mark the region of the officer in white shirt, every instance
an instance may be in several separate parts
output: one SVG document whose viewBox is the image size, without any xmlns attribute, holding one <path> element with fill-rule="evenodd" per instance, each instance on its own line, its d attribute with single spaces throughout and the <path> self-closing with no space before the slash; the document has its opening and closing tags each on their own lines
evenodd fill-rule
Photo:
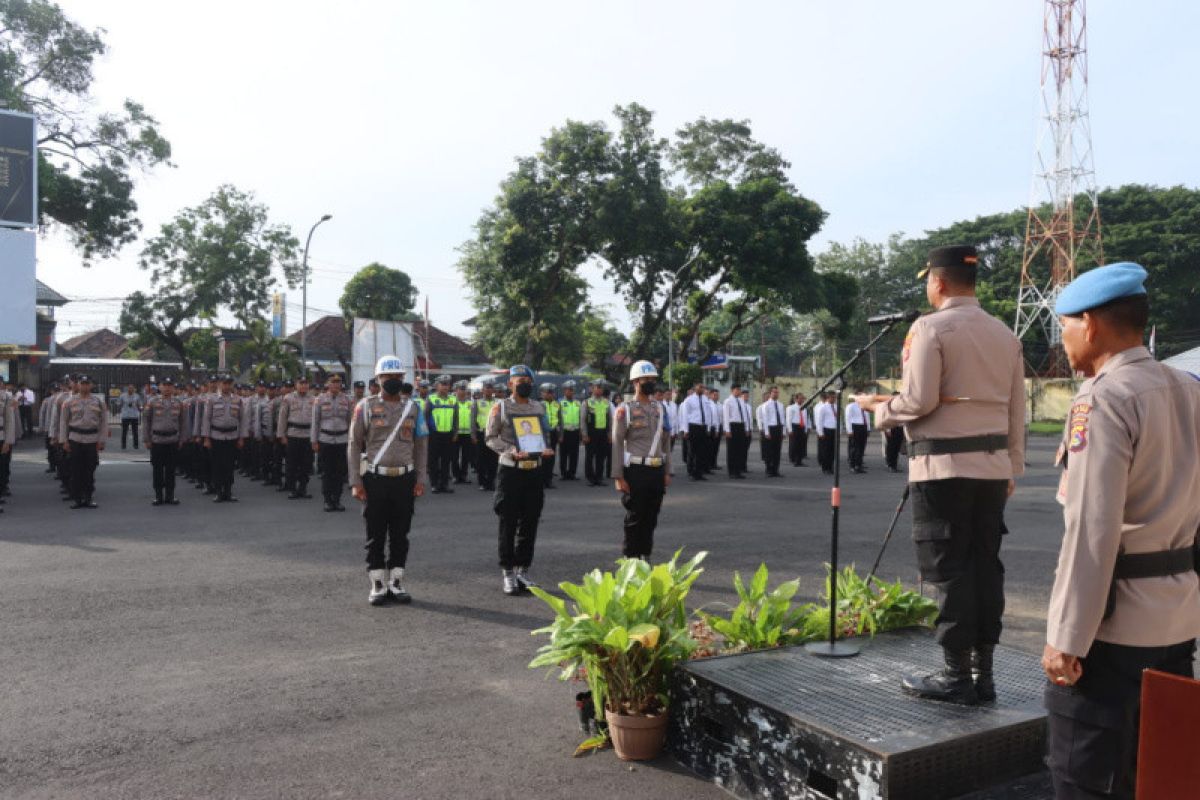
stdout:
<svg viewBox="0 0 1200 800">
<path fill-rule="evenodd" d="M 869 416 L 858 404 L 856 400 L 852 399 L 845 409 L 844 420 L 846 433 L 849 434 L 848 459 L 850 468 L 853 472 L 861 474 L 866 472 L 863 462 L 867 439 L 870 429 Z"/>
<path fill-rule="evenodd" d="M 778 400 L 779 391 L 777 387 L 773 386 L 768 389 L 767 398 L 757 409 L 756 415 L 760 436 L 762 458 L 765 463 L 767 477 L 782 477 L 779 471 L 782 444 L 786 421 L 786 410 Z"/>
<path fill-rule="evenodd" d="M 753 426 L 751 410 L 744 398 L 739 384 L 734 384 L 731 389 L 731 395 L 722 404 L 723 434 L 727 441 L 727 467 L 731 478 L 744 479 L 747 469 L 748 446 L 752 435 Z"/>
<path fill-rule="evenodd" d="M 818 436 L 818 461 L 824 474 L 833 474 L 833 459 L 835 438 L 838 434 L 838 424 L 835 411 L 832 392 L 826 392 L 823 396 L 822 402 L 815 407 L 814 416 L 814 427 Z"/>
<path fill-rule="evenodd" d="M 697 383 L 693 390 L 679 406 L 680 435 L 686 440 L 688 474 L 692 480 L 705 480 L 709 436 L 708 431 L 713 414 L 709 407 L 710 403 L 705 396 L 705 386 L 701 383 Z"/>
<path fill-rule="evenodd" d="M 789 440 L 789 460 L 793 466 L 803 467 L 808 454 L 808 439 L 809 431 L 812 426 L 812 420 L 808 410 L 802 407 L 806 398 L 802 393 L 798 393 L 794 396 L 792 404 L 787 407 L 787 428 Z"/>
<path fill-rule="evenodd" d="M 719 469 L 718 461 L 724 423 L 723 418 L 723 408 L 720 402 L 719 390 L 711 388 L 708 392 L 709 407 L 712 412 L 709 428 L 710 445 L 709 450 L 709 459 L 706 471 L 710 473 Z"/>
<path fill-rule="evenodd" d="M 667 441 L 666 454 L 669 457 L 673 456 L 673 448 L 676 437 L 678 418 L 678 407 L 673 400 L 674 393 L 662 384 L 658 384 L 654 396 L 655 400 L 659 402 L 665 411 L 670 434 Z M 673 475 L 673 471 L 668 463 L 668 474 Z"/>
</svg>

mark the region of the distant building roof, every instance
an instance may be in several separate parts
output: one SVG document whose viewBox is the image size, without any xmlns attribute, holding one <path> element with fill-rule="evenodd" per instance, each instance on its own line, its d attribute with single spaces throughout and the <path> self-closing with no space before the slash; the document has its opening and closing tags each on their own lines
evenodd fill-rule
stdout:
<svg viewBox="0 0 1200 800">
<path fill-rule="evenodd" d="M 342 316 L 328 315 L 315 321 L 306 328 L 307 349 L 311 357 L 315 353 L 341 354 L 349 359 L 352 349 L 352 337 Z M 428 325 L 428 346 L 430 361 L 439 364 L 474 365 L 488 365 L 486 354 L 469 343 L 432 325 Z M 426 334 L 426 325 L 422 322 L 415 322 L 412 327 L 416 336 L 423 342 Z M 289 342 L 299 345 L 301 339 L 299 330 L 287 337 Z M 423 358 L 422 346 L 418 345 L 418 357 Z"/>
<path fill-rule="evenodd" d="M 62 306 L 70 302 L 67 298 L 51 288 L 39 280 L 36 280 L 36 300 L 35 304 L 41 306 Z"/>
<path fill-rule="evenodd" d="M 1178 369 L 1200 375 L 1200 347 L 1199 347 L 1180 353 L 1170 358 L 1164 359 L 1163 363 Z"/>
<path fill-rule="evenodd" d="M 315 353 L 340 354 L 349 360 L 352 349 L 352 337 L 343 317 L 329 314 L 318 319 L 305 328 L 306 346 L 310 357 Z M 301 342 L 301 331 L 298 330 L 286 338 L 298 347 Z"/>
<path fill-rule="evenodd" d="M 119 358 L 124 353 L 128 346 L 128 340 L 123 336 L 107 328 L 100 328 L 71 338 L 59 344 L 59 350 L 65 355 L 74 357 L 112 359 Z"/>
<path fill-rule="evenodd" d="M 428 328 L 429 335 L 427 344 L 431 359 L 442 364 L 451 363 L 462 365 L 469 364 L 480 365 L 489 363 L 486 354 L 469 343 L 430 324 Z M 413 326 L 419 337 L 424 337 L 427 327 L 421 322 Z"/>
</svg>

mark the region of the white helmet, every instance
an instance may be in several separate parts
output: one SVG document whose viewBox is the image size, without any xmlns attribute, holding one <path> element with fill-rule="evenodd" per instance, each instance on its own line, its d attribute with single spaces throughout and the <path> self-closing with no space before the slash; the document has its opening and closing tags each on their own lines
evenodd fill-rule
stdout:
<svg viewBox="0 0 1200 800">
<path fill-rule="evenodd" d="M 394 355 L 387 355 L 380 358 L 377 362 L 375 368 L 374 375 L 377 376 L 385 374 L 397 374 L 404 375 L 406 371 L 400 359 Z"/>
<path fill-rule="evenodd" d="M 654 364 L 646 360 L 639 360 L 633 364 L 630 371 L 629 380 L 632 381 L 641 378 L 651 377 L 658 378 L 658 372 Z"/>
</svg>

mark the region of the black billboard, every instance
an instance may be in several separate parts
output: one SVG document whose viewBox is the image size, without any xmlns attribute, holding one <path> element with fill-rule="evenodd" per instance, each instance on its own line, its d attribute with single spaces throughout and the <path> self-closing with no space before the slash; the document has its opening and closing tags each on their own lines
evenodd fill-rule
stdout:
<svg viewBox="0 0 1200 800">
<path fill-rule="evenodd" d="M 33 228 L 37 226 L 37 166 L 36 125 L 34 116 L 0 110 L 0 226 Z"/>
</svg>

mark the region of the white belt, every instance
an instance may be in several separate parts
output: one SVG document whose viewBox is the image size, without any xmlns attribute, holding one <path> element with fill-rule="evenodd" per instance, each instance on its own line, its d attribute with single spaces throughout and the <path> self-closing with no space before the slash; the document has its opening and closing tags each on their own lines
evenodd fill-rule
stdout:
<svg viewBox="0 0 1200 800">
<path fill-rule="evenodd" d="M 415 470 L 415 465 L 411 465 L 396 467 L 389 467 L 379 466 L 373 467 L 368 463 L 364 462 L 364 469 L 362 474 L 373 474 L 386 477 L 397 477 L 405 475 Z"/>
<path fill-rule="evenodd" d="M 629 464 L 634 465 L 639 465 L 653 467 L 659 467 L 663 466 L 664 460 L 663 458 L 653 458 L 629 457 Z"/>
</svg>

